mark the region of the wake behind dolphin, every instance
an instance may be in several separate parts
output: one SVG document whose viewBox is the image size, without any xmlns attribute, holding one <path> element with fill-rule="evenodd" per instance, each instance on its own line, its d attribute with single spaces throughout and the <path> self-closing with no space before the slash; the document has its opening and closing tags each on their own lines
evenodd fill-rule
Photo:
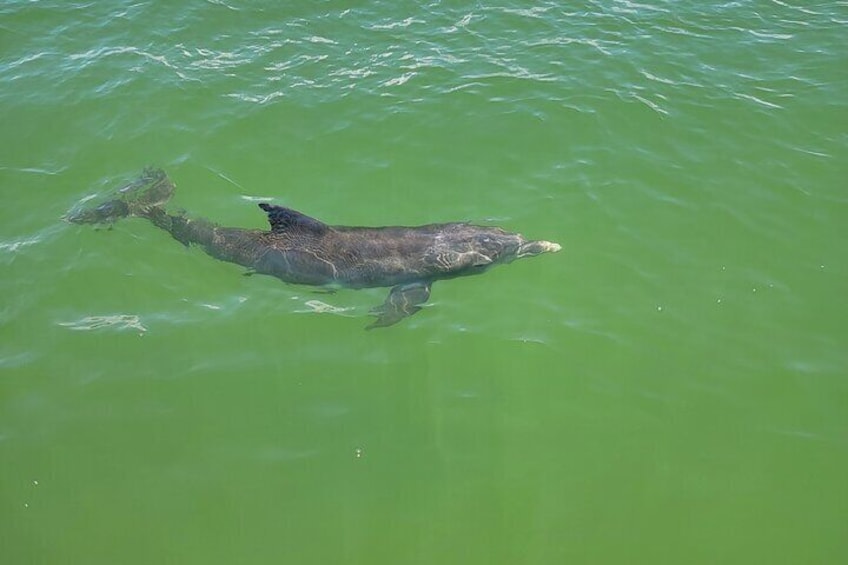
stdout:
<svg viewBox="0 0 848 565">
<path fill-rule="evenodd" d="M 523 236 L 495 227 L 478 226 L 466 223 L 447 223 L 418 226 L 360 227 L 332 226 L 291 209 L 262 202 L 258 206 L 269 215 L 270 231 L 219 226 L 205 219 L 192 219 L 181 213 L 173 214 L 166 211 L 165 206 L 176 187 L 161 169 L 145 169 L 139 179 L 117 190 L 114 197 L 94 207 L 86 207 L 70 212 L 65 219 L 74 223 L 111 223 L 123 217 L 133 216 L 145 218 L 185 245 L 198 245 L 215 258 L 244 266 L 259 274 L 272 275 L 287 283 L 354 288 L 392 287 L 385 302 L 371 311 L 377 318 L 368 328 L 390 326 L 417 312 L 428 299 L 433 281 L 481 273 L 494 265 L 561 249 L 559 244 L 541 240 L 526 240 Z"/>
</svg>

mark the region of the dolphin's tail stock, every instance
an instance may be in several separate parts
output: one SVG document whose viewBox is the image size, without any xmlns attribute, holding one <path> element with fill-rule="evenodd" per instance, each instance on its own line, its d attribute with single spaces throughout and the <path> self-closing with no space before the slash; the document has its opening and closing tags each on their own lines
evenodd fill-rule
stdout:
<svg viewBox="0 0 848 565">
<path fill-rule="evenodd" d="M 169 200 L 175 190 L 175 186 L 162 169 L 146 168 L 138 179 L 116 190 L 109 199 L 95 206 L 88 206 L 84 203 L 68 213 L 65 218 L 68 222 L 83 224 L 110 224 L 122 218 L 129 216 L 136 216 L 149 217 L 152 211 L 159 209 Z"/>
<path fill-rule="evenodd" d="M 69 212 L 64 219 L 72 223 L 85 224 L 111 224 L 123 218 L 131 216 L 145 218 L 157 227 L 166 231 L 175 239 L 187 246 L 194 244 L 202 246 L 206 252 L 216 258 L 248 266 L 252 265 L 258 252 L 253 237 L 255 230 L 245 230 L 238 228 L 225 228 L 202 218 L 191 219 L 182 211 L 172 214 L 166 211 L 165 207 L 176 187 L 162 169 L 146 168 L 138 179 L 113 192 L 107 200 L 97 205 L 86 205 L 87 200 Z"/>
</svg>

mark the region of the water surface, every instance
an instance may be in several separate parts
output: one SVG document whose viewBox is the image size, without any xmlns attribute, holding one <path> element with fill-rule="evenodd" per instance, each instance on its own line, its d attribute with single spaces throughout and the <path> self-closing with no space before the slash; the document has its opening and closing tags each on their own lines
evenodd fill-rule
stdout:
<svg viewBox="0 0 848 565">
<path fill-rule="evenodd" d="M 848 285 L 848 67 L 846 2 L 583 2 L 579 3 L 317 2 L 286 8 L 275 2 L 9 2 L 0 7 L 0 183 L 4 196 L 0 224 L 0 558 L 7 563 L 836 563 L 848 559 Z M 563 244 L 564 251 L 494 269 L 485 276 L 438 282 L 427 309 L 396 327 L 365 333 L 369 308 L 383 301 L 384 289 L 323 294 L 254 275 L 182 246 L 142 220 L 126 220 L 105 231 L 62 223 L 62 214 L 84 198 L 105 194 L 151 164 L 164 167 L 179 186 L 172 205 L 232 226 L 263 227 L 255 199 L 268 197 L 334 224 L 381 225 L 463 220 L 491 224 Z M 315 312 L 315 300 L 339 311 Z"/>
</svg>

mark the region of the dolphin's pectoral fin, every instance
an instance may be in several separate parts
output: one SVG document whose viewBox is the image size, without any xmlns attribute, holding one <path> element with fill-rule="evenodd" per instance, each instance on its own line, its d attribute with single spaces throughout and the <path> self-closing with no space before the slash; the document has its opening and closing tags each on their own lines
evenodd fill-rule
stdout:
<svg viewBox="0 0 848 565">
<path fill-rule="evenodd" d="M 431 282 L 416 282 L 393 287 L 383 304 L 371 310 L 378 318 L 370 325 L 366 329 L 391 326 L 404 318 L 412 315 L 421 310 L 420 304 L 424 303 L 429 299 Z"/>
</svg>

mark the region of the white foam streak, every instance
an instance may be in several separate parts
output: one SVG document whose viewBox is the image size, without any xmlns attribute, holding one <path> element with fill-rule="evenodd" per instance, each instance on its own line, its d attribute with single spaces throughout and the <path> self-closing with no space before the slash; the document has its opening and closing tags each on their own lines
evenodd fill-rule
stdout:
<svg viewBox="0 0 848 565">
<path fill-rule="evenodd" d="M 120 330 L 133 329 L 143 333 L 148 329 L 142 324 L 140 319 L 137 315 L 121 314 L 113 314 L 115 315 L 87 316 L 78 320 L 63 322 L 58 322 L 58 325 L 76 331 L 88 331 L 104 329 L 113 329 Z"/>
</svg>

